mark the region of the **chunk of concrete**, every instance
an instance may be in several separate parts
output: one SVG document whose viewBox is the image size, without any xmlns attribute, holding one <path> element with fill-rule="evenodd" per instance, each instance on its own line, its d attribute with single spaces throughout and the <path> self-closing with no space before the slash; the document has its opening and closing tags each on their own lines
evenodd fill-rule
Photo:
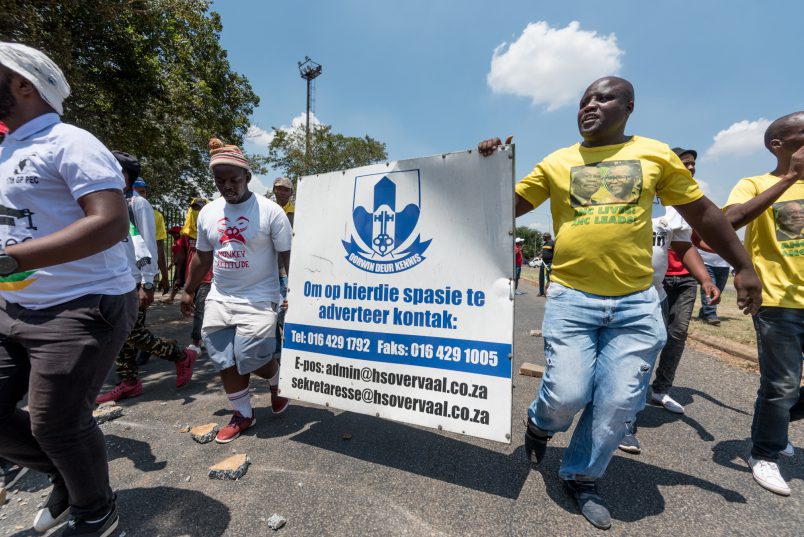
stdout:
<svg viewBox="0 0 804 537">
<path fill-rule="evenodd" d="M 542 377 L 544 372 L 544 368 L 543 366 L 527 362 L 524 362 L 520 368 L 519 374 L 525 376 L 538 377 Z"/>
<path fill-rule="evenodd" d="M 204 444 L 210 442 L 214 439 L 220 427 L 215 423 L 209 423 L 193 427 L 189 431 L 191 436 L 197 443 Z"/>
<path fill-rule="evenodd" d="M 116 405 L 100 405 L 93 413 L 93 417 L 98 425 L 118 418 L 123 415 L 123 408 Z"/>
<path fill-rule="evenodd" d="M 542 331 L 537 329 L 535 329 L 530 331 L 530 335 L 534 337 L 543 337 Z"/>
<path fill-rule="evenodd" d="M 282 515 L 274 514 L 267 520 L 267 524 L 269 528 L 275 531 L 279 529 L 285 525 L 287 521 Z"/>
<path fill-rule="evenodd" d="M 246 454 L 237 454 L 222 461 L 209 468 L 208 476 L 212 479 L 231 480 L 236 480 L 244 476 L 251 461 Z"/>
</svg>

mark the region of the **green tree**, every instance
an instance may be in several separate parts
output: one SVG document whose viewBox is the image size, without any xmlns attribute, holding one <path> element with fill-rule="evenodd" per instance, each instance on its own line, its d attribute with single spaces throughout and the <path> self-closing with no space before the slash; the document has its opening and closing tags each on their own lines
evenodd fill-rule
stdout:
<svg viewBox="0 0 804 537">
<path fill-rule="evenodd" d="M 541 252 L 542 244 L 543 246 L 542 232 L 532 228 L 524 226 L 518 226 L 516 229 L 516 236 L 525 239 L 525 242 L 523 246 L 523 253 L 524 261 L 527 262 Z"/>
<path fill-rule="evenodd" d="M 213 187 L 208 169 L 208 139 L 214 135 L 230 143 L 242 144 L 251 113 L 259 101 L 246 78 L 232 71 L 219 39 L 222 26 L 219 14 L 209 11 L 209 0 L 84 0 L 72 2 L 53 0 L 0 0 L 0 39 L 27 44 L 44 51 L 61 67 L 72 88 L 72 95 L 65 103 L 64 119 L 93 133 L 110 148 L 123 150 L 141 157 L 144 176 L 151 186 L 153 202 L 163 207 L 184 206 L 190 196 L 210 193 Z"/>
<path fill-rule="evenodd" d="M 319 124 L 311 127 L 310 134 L 310 154 L 309 163 L 305 156 L 305 126 L 298 126 L 287 130 L 274 128 L 275 135 L 268 148 L 268 155 L 260 160 L 266 165 L 295 182 L 300 176 L 319 174 L 367 165 L 387 160 L 386 144 L 368 136 L 360 137 L 351 137 L 333 132 L 331 126 Z"/>
</svg>

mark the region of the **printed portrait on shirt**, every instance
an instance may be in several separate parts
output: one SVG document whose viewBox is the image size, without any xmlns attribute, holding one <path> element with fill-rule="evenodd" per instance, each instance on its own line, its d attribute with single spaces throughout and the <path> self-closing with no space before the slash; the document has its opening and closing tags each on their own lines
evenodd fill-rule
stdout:
<svg viewBox="0 0 804 537">
<path fill-rule="evenodd" d="M 804 200 L 789 200 L 773 204 L 773 213 L 777 240 L 784 241 L 804 238 Z"/>
<path fill-rule="evenodd" d="M 572 207 L 614 204 L 637 204 L 641 195 L 643 182 L 641 164 L 638 160 L 616 160 L 596 163 L 573 167 L 570 171 L 570 203 Z"/>
</svg>

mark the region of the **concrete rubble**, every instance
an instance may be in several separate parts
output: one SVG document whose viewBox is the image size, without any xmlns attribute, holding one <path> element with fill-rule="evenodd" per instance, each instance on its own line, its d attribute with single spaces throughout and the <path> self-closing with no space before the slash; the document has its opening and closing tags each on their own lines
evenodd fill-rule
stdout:
<svg viewBox="0 0 804 537">
<path fill-rule="evenodd" d="M 209 468 L 208 475 L 210 479 L 233 480 L 237 480 L 244 476 L 251 462 L 246 454 L 238 454 L 223 460 Z"/>
<path fill-rule="evenodd" d="M 98 425 L 118 418 L 123 415 L 123 408 L 115 404 L 101 404 L 93 413 L 93 417 Z"/>
<path fill-rule="evenodd" d="M 524 362 L 521 366 L 519 370 L 519 374 L 525 376 L 538 377 L 542 377 L 544 372 L 544 368 L 543 366 L 527 362 Z"/>
<path fill-rule="evenodd" d="M 269 528 L 275 531 L 279 529 L 285 525 L 287 521 L 282 515 L 274 514 L 267 520 L 267 524 Z"/>
<path fill-rule="evenodd" d="M 214 439 L 219 429 L 218 425 L 214 423 L 205 424 L 193 427 L 189 431 L 191 436 L 197 443 L 204 444 L 210 442 Z"/>
</svg>

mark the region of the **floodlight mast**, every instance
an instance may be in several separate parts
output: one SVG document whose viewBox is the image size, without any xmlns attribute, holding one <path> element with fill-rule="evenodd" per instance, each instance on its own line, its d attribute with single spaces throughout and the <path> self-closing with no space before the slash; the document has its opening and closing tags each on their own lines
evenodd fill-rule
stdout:
<svg viewBox="0 0 804 537">
<path fill-rule="evenodd" d="M 305 155 L 306 167 L 309 171 L 310 137 L 310 117 L 312 106 L 313 80 L 322 74 L 322 66 L 311 59 L 306 55 L 303 61 L 297 62 L 301 77 L 306 80 L 307 92 L 306 113 L 305 136 Z"/>
</svg>

